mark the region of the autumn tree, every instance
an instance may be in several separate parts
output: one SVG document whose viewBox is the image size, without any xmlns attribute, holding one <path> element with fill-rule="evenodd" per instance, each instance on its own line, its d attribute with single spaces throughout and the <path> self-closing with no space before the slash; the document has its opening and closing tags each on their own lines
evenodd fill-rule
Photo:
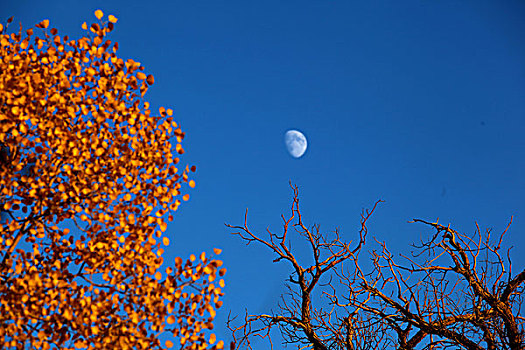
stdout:
<svg viewBox="0 0 525 350">
<path fill-rule="evenodd" d="M 478 227 L 472 235 L 459 232 L 447 225 L 416 219 L 412 222 L 423 224 L 433 230 L 428 239 L 414 245 L 411 254 L 395 256 L 387 247 L 386 243 L 375 240 L 374 250 L 365 251 L 369 244 L 367 223 L 380 202 L 362 213 L 360 229 L 354 242 L 346 242 L 337 230 L 332 233 L 323 233 L 317 225 L 309 226 L 304 223 L 299 206 L 298 189 L 293 187 L 294 194 L 290 215 L 282 217 L 284 229 L 280 232 L 268 231 L 265 236 L 256 233 L 248 226 L 246 213 L 244 225 L 230 226 L 243 241 L 264 245 L 275 254 L 275 261 L 288 264 L 292 272 L 287 282 L 289 292 L 283 296 L 276 311 L 265 314 L 249 314 L 230 318 L 228 325 L 233 334 L 234 342 L 233 348 L 253 348 L 253 340 L 265 338 L 273 349 L 276 332 L 285 344 L 292 344 L 301 349 L 343 349 L 347 350 L 370 349 L 467 349 L 472 350 L 525 349 L 525 318 L 523 314 L 525 270 L 514 273 L 509 252 L 502 252 L 502 242 L 508 228 L 496 237 L 489 229 L 484 232 Z M 301 260 L 296 249 L 299 238 L 308 246 L 310 261 Z"/>
<path fill-rule="evenodd" d="M 106 39 L 117 20 L 112 14 L 104 21 L 102 11 L 96 10 L 97 23 L 84 24 L 85 36 L 75 40 L 62 35 L 45 20 L 25 32 L 21 27 L 11 33 L 6 26 L 0 25 L 0 141 L 2 148 L 0 187 L 0 203 L 4 216 L 0 228 L 0 348 L 35 349 L 159 349 L 175 346 L 182 349 L 218 349 L 224 347 L 211 332 L 216 309 L 220 307 L 224 272 L 221 261 L 205 253 L 190 256 L 186 261 L 177 257 L 171 265 L 163 261 L 164 246 L 170 245 L 166 227 L 182 200 L 190 198 L 182 192 L 196 184 L 188 176 L 195 167 L 179 166 L 184 134 L 173 119 L 171 109 L 160 108 L 157 115 L 143 97 L 155 78 L 146 74 L 140 63 L 130 59 L 124 60 L 117 55 L 118 44 Z"/>
</svg>

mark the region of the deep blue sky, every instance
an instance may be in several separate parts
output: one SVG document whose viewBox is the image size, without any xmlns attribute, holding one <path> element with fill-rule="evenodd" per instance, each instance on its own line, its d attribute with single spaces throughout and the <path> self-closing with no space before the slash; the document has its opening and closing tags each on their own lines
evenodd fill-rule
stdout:
<svg viewBox="0 0 525 350">
<path fill-rule="evenodd" d="M 1 21 L 11 16 L 27 27 L 47 18 L 63 34 L 78 38 L 82 21 L 95 21 L 94 10 L 99 9 L 120 19 L 110 38 L 119 42 L 121 57 L 139 60 L 157 80 L 146 96 L 153 106 L 172 107 L 186 134 L 184 161 L 197 165 L 196 188 L 169 228 L 172 239 L 169 256 L 199 253 L 220 246 L 228 272 L 225 305 L 217 323 L 219 339 L 229 340 L 221 322 L 231 308 L 233 315 L 247 307 L 252 312 L 267 311 L 277 303 L 288 268 L 271 264 L 272 256 L 259 247 L 246 247 L 224 227 L 224 223 L 242 224 L 245 208 L 249 208 L 249 220 L 260 233 L 267 227 L 280 229 L 280 213 L 288 213 L 291 196 L 288 181 L 299 185 L 304 218 L 308 224 L 318 223 L 329 232 L 338 226 L 349 241 L 356 236 L 361 211 L 379 199 L 385 200 L 371 221 L 371 234 L 388 243 L 394 252 L 406 252 L 410 244 L 429 232 L 406 222 L 414 217 L 452 224 L 458 231 L 473 232 L 476 224 L 500 232 L 514 214 L 514 223 L 508 235 L 508 245 L 514 245 L 514 272 L 525 267 L 525 258 L 517 253 L 524 248 L 525 207 L 525 3 L 521 1 L 246 1 L 56 1 L 6 0 L 0 6 Z M 290 128 L 297 128 L 306 134 L 310 145 L 304 157 L 296 160 L 286 153 L 282 135 Z"/>
</svg>

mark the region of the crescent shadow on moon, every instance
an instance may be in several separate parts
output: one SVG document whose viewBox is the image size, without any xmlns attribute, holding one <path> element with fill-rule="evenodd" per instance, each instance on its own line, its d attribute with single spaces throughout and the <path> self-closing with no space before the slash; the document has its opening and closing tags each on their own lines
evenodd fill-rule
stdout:
<svg viewBox="0 0 525 350">
<path fill-rule="evenodd" d="M 303 133 L 297 130 L 288 130 L 285 134 L 285 144 L 288 151 L 291 156 L 295 158 L 299 158 L 305 154 L 308 145 L 307 140 Z"/>
</svg>

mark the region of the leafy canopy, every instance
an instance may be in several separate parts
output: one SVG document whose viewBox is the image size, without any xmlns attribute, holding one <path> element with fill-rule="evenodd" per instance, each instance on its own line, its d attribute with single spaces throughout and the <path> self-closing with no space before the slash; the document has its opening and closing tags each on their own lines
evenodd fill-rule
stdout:
<svg viewBox="0 0 525 350">
<path fill-rule="evenodd" d="M 177 257 L 171 267 L 163 267 L 163 245 L 170 244 L 165 230 L 182 200 L 188 200 L 190 195 L 182 193 L 183 185 L 196 186 L 187 176 L 195 167 L 178 168 L 184 134 L 172 117 L 172 110 L 161 107 L 156 115 L 142 98 L 154 80 L 138 62 L 117 57 L 118 44 L 106 39 L 117 20 L 112 14 L 104 22 L 102 11 L 96 10 L 97 23 L 81 25 L 87 34 L 76 41 L 62 35 L 45 20 L 36 25 L 41 35 L 35 35 L 33 29 L 8 34 L 7 27 L 0 25 L 0 140 L 3 155 L 0 171 L 0 209 L 4 211 L 0 229 L 0 342 L 15 348 L 74 348 L 149 349 L 171 347 L 175 341 L 184 349 L 222 348 L 223 344 L 210 332 L 225 281 L 215 281 L 217 275 L 223 276 L 222 262 L 203 253 L 186 261 Z M 168 340 L 161 344 L 160 335 Z"/>
</svg>

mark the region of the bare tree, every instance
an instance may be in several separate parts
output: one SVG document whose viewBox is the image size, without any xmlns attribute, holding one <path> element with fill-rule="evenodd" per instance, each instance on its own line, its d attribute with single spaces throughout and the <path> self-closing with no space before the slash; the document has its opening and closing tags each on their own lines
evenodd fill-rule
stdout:
<svg viewBox="0 0 525 350">
<path fill-rule="evenodd" d="M 407 255 L 400 254 L 396 259 L 385 243 L 375 240 L 376 249 L 366 252 L 365 247 L 368 235 L 367 222 L 381 201 L 376 202 L 371 210 L 365 210 L 361 216 L 361 227 L 356 242 L 345 242 L 337 231 L 328 234 L 322 233 L 317 225 L 308 227 L 303 221 L 299 207 L 298 188 L 292 185 L 294 193 L 290 216 L 282 216 L 284 230 L 278 234 L 267 229 L 267 239 L 248 228 L 246 211 L 244 226 L 227 225 L 248 244 L 255 242 L 267 247 L 276 254 L 275 262 L 286 262 L 293 268 L 287 284 L 289 292 L 283 296 L 277 311 L 266 314 L 246 314 L 240 323 L 235 322 L 236 318 L 229 318 L 228 325 L 233 335 L 232 348 L 252 348 L 254 338 L 266 338 L 273 350 L 272 330 L 278 331 L 284 344 L 293 344 L 302 349 L 344 349 L 348 350 L 371 349 L 525 349 L 524 317 L 522 311 L 525 270 L 514 276 L 509 251 L 502 252 L 502 242 L 510 225 L 495 238 L 490 229 L 483 232 L 478 225 L 473 235 L 457 232 L 448 225 L 417 219 L 412 221 L 430 227 L 434 232 L 431 238 L 413 246 L 413 251 Z M 311 253 L 311 260 L 307 265 L 299 259 L 291 244 L 298 237 L 307 242 Z"/>
</svg>

